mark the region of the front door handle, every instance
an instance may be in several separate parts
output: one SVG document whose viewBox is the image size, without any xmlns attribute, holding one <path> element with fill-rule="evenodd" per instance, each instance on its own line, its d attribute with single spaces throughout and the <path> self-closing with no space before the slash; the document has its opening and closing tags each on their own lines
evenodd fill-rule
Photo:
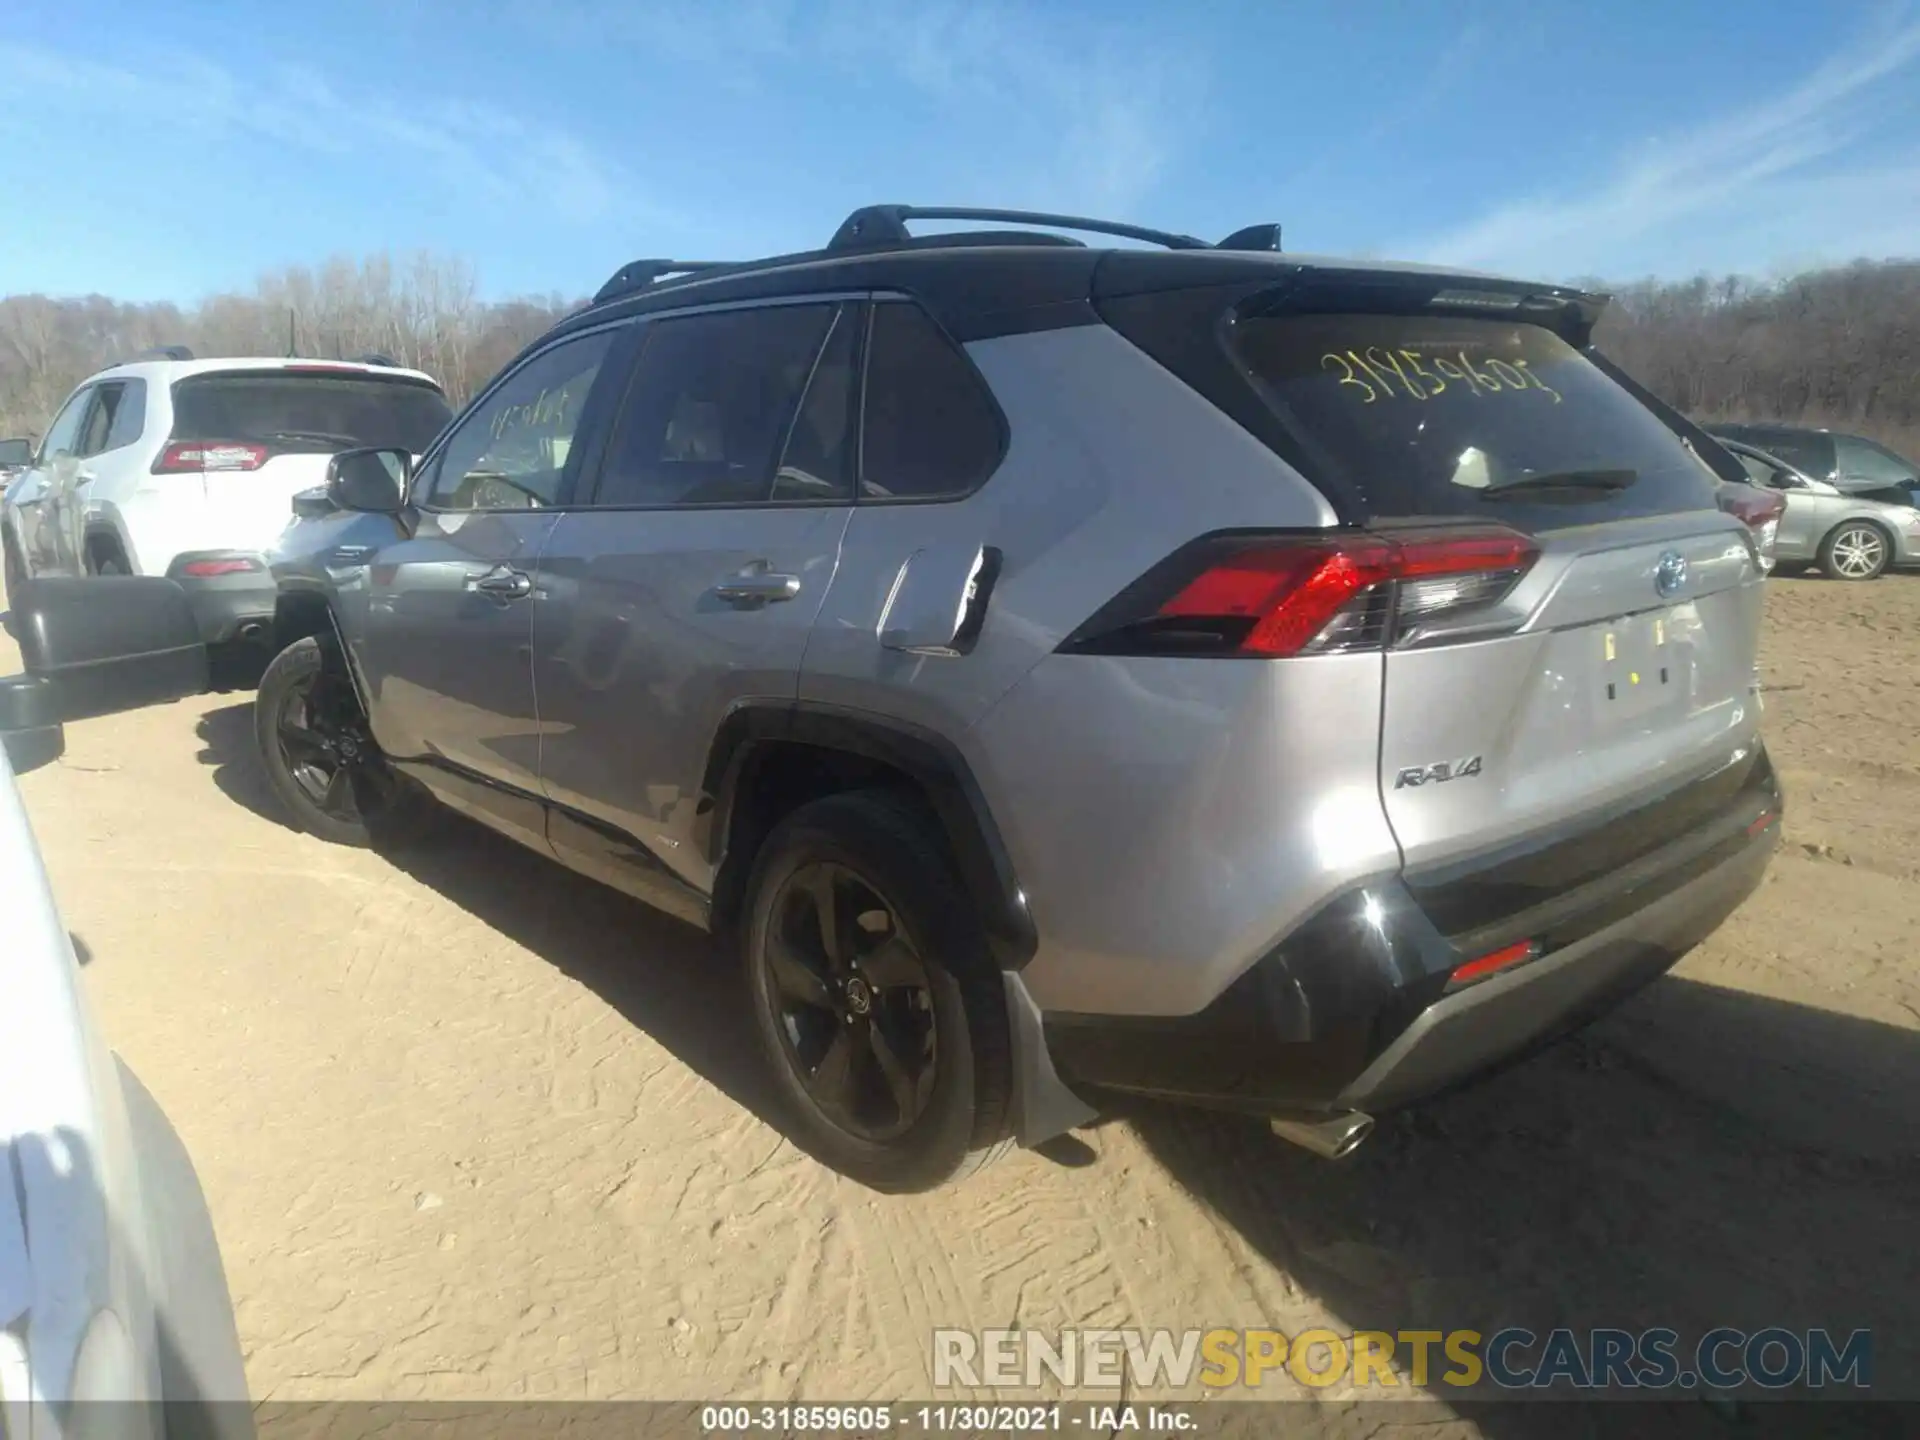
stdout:
<svg viewBox="0 0 1920 1440">
<path fill-rule="evenodd" d="M 489 573 L 470 582 L 473 589 L 501 601 L 509 601 L 524 598 L 531 594 L 534 588 L 531 577 L 524 573 L 503 568 Z"/>
<path fill-rule="evenodd" d="M 799 594 L 801 587 L 800 576 L 769 571 L 764 561 L 755 564 L 714 586 L 714 593 L 723 600 L 736 605 L 761 605 L 790 600 Z"/>
</svg>

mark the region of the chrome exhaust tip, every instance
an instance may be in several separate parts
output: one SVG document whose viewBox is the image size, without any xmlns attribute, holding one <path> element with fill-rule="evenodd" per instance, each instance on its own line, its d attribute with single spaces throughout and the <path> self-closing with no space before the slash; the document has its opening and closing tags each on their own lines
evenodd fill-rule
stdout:
<svg viewBox="0 0 1920 1440">
<path fill-rule="evenodd" d="M 1307 1120 L 1276 1118 L 1269 1122 L 1274 1135 L 1326 1159 L 1340 1159 L 1352 1153 L 1368 1138 L 1374 1127 L 1374 1118 L 1362 1112 L 1352 1111 L 1323 1118 Z"/>
</svg>

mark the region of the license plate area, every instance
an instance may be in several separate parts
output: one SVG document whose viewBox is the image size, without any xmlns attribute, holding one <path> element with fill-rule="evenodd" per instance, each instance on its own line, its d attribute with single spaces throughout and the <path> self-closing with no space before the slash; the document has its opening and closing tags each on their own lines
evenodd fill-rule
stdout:
<svg viewBox="0 0 1920 1440">
<path fill-rule="evenodd" d="M 1610 729 L 1648 716 L 1688 708 L 1693 676 L 1692 606 L 1621 617 L 1593 627 L 1591 643 L 1596 649 L 1594 673 L 1598 676 L 1594 701 L 1603 725 Z"/>
</svg>

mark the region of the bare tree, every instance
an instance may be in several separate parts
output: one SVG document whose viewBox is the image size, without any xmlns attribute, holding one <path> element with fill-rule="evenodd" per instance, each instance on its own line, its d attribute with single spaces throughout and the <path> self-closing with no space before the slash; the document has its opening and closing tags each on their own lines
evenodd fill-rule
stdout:
<svg viewBox="0 0 1920 1440">
<path fill-rule="evenodd" d="M 558 296 L 491 303 L 480 302 L 475 272 L 466 260 L 421 253 L 400 258 L 382 253 L 359 259 L 336 257 L 315 268 L 292 267 L 262 275 L 250 293 L 217 294 L 186 311 L 172 304 L 130 305 L 99 296 L 54 299 L 40 294 L 0 298 L 0 435 L 41 434 L 61 400 L 88 374 L 157 345 L 185 344 L 200 356 L 277 356 L 296 352 L 314 359 L 380 354 L 433 375 L 458 404 L 531 340 L 578 304 Z"/>
<path fill-rule="evenodd" d="M 1734 276 L 1674 283 L 1642 282 L 1620 288 L 1597 333 L 1601 347 L 1670 403 L 1701 419 L 1772 420 L 1830 426 L 1868 435 L 1920 459 L 1920 262 L 1860 262 L 1844 267 L 1807 272 L 1770 285 Z"/>
<path fill-rule="evenodd" d="M 315 268 L 293 266 L 261 276 L 250 292 L 214 295 L 193 308 L 124 304 L 98 295 L 73 299 L 21 294 L 0 300 L 0 434 L 40 433 L 71 387 L 98 368 L 158 344 L 185 343 L 200 355 L 302 355 L 324 358 L 380 353 L 434 375 L 458 403 L 578 302 L 556 295 L 483 303 L 472 266 L 463 259 L 424 253 L 395 257 L 385 252 L 361 258 L 336 257 Z M 1738 275 L 1621 286 L 1598 332 L 1601 346 L 1666 400 L 1702 419 L 1775 419 L 1856 429 L 1920 459 L 1920 262 L 1860 262 L 1764 284 Z"/>
</svg>

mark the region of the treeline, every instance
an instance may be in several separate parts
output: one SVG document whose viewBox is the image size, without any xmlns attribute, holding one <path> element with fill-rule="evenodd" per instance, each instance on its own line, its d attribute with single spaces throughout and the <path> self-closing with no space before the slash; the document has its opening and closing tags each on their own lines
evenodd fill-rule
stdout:
<svg viewBox="0 0 1920 1440">
<path fill-rule="evenodd" d="M 83 378 L 108 365 L 162 345 L 185 345 L 197 356 L 283 356 L 293 352 L 307 358 L 348 358 L 375 353 L 434 375 L 459 403 L 530 341 L 578 303 L 556 296 L 488 303 L 478 299 L 474 273 L 465 261 L 423 253 L 398 260 L 388 255 L 330 261 L 318 268 L 295 267 L 263 276 L 249 293 L 219 294 L 187 309 L 169 303 L 131 304 L 96 295 L 74 299 L 21 294 L 0 299 L 0 436 L 41 433 L 62 400 Z"/>
<path fill-rule="evenodd" d="M 1697 419 L 1779 420 L 1853 430 L 1920 459 L 1920 261 L 1859 262 L 1846 267 L 1813 271 L 1770 284 L 1737 277 L 1670 283 L 1645 282 L 1618 289 L 1596 337 L 1602 349 L 1668 402 Z"/>
<path fill-rule="evenodd" d="M 285 355 L 331 358 L 378 352 L 434 375 L 461 402 L 526 343 L 578 303 L 560 296 L 482 303 L 470 265 L 445 256 L 335 258 L 317 269 L 294 267 L 262 277 L 250 293 L 219 294 L 194 307 L 24 295 L 0 299 L 0 435 L 39 434 L 62 398 L 88 373 L 157 345 L 186 344 L 198 355 Z M 1701 419 L 1780 419 L 1856 430 L 1920 456 L 1920 262 L 1863 262 L 1769 283 L 1734 277 L 1666 283 L 1648 281 L 1620 288 L 1599 333 L 1602 347 L 1669 402 Z"/>
</svg>

